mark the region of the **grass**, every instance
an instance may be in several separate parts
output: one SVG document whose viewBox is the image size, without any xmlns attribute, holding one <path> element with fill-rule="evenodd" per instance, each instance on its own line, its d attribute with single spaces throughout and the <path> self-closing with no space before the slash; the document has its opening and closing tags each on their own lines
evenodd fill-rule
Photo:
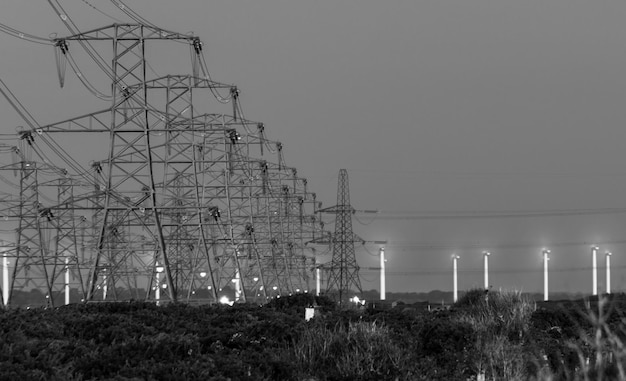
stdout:
<svg viewBox="0 0 626 381">
<path fill-rule="evenodd" d="M 394 375 L 400 376 L 401 370 L 406 368 L 407 353 L 391 339 L 391 333 L 385 325 L 377 322 L 355 321 L 347 324 L 339 323 L 330 328 L 321 325 L 313 325 L 305 330 L 294 344 L 293 349 L 297 364 L 304 373 L 311 374 L 318 374 L 323 370 L 325 378 L 334 379 L 374 380 L 387 379 Z"/>
<path fill-rule="evenodd" d="M 218 306 L 199 308 L 182 305 L 156 306 L 147 303 L 78 305 L 55 309 L 0 311 L 0 379 L 108 379 L 122 377 L 225 380 L 426 380 L 474 380 L 593 381 L 626 380 L 626 297 L 622 295 L 592 299 L 586 302 L 536 303 L 517 292 L 491 292 L 487 294 L 482 290 L 471 290 L 448 311 L 429 312 L 406 308 L 390 309 L 338 310 L 330 307 L 321 315 L 305 323 L 302 310 L 312 302 L 302 296 L 265 306 L 239 305 L 231 307 Z"/>
<path fill-rule="evenodd" d="M 524 349 L 524 339 L 528 336 L 531 316 L 536 310 L 536 304 L 518 292 L 498 292 L 492 293 L 481 290 L 471 290 L 462 297 L 455 307 L 459 310 L 456 319 L 460 322 L 469 324 L 476 332 L 475 355 L 474 367 L 477 374 L 482 375 L 487 379 L 527 380 L 526 363 L 528 359 Z"/>
</svg>

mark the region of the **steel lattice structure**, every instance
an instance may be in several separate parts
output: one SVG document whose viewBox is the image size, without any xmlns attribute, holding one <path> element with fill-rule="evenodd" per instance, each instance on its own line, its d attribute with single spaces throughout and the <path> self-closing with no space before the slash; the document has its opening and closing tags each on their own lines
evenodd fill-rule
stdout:
<svg viewBox="0 0 626 381">
<path fill-rule="evenodd" d="M 111 104 L 109 108 L 59 122 L 40 126 L 33 122 L 20 133 L 21 145 L 13 148 L 14 163 L 0 168 L 3 179 L 13 173 L 19 180 L 19 197 L 0 200 L 3 212 L 16 221 L 16 243 L 10 255 L 13 262 L 8 304 L 14 291 L 37 289 L 45 292 L 45 303 L 54 307 L 66 284 L 61 275 L 70 272 L 72 281 L 70 285 L 84 301 L 99 300 L 155 299 L 162 291 L 170 301 L 218 300 L 220 290 L 231 287 L 240 301 L 264 301 L 271 296 L 308 290 L 312 258 L 304 243 L 320 235 L 321 226 L 315 194 L 308 191 L 306 179 L 298 177 L 296 169 L 285 166 L 281 143 L 267 140 L 263 124 L 245 119 L 242 114 L 238 88 L 213 81 L 209 78 L 198 37 L 166 31 L 151 25 L 137 24 L 116 24 L 55 39 L 57 57 L 75 65 L 68 46 L 78 46 L 88 53 L 110 80 L 110 94 L 93 93 Z M 192 74 L 150 75 L 149 51 L 175 42 L 188 44 L 191 54 Z M 70 142 L 83 135 L 95 136 L 108 153 L 85 166 L 75 161 Z M 215 108 L 227 107 L 227 112 L 207 112 L 207 99 L 218 99 Z M 67 168 L 55 167 L 51 163 L 66 164 Z"/>
<path fill-rule="evenodd" d="M 362 289 L 359 274 L 359 266 L 356 260 L 354 242 L 364 242 L 362 239 L 353 233 L 352 224 L 352 216 L 356 210 L 350 204 L 349 181 L 347 170 L 341 168 L 338 178 L 337 205 L 322 211 L 336 214 L 335 225 L 335 231 L 332 237 L 332 259 L 328 271 L 327 292 L 332 295 L 336 294 L 339 303 L 343 303 L 348 295 L 355 292 L 362 294 Z"/>
</svg>

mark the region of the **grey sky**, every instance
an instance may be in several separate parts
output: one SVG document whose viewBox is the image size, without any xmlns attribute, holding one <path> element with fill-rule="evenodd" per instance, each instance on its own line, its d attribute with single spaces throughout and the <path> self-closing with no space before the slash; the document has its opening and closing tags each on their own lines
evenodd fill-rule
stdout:
<svg viewBox="0 0 626 381">
<path fill-rule="evenodd" d="M 367 0 L 266 1 L 128 0 L 127 4 L 157 25 L 180 32 L 194 31 L 205 42 L 208 64 L 215 80 L 239 85 L 247 118 L 264 122 L 269 136 L 284 143 L 287 163 L 297 168 L 327 207 L 335 204 L 338 169 L 349 169 L 353 207 L 386 211 L 521 211 L 623 208 L 626 182 L 624 143 L 626 139 L 626 65 L 626 4 L 622 1 L 536 0 L 381 1 Z M 554 247 L 551 268 L 560 269 L 551 280 L 553 290 L 589 291 L 590 273 L 570 270 L 589 264 L 589 244 L 596 243 L 614 252 L 613 290 L 626 288 L 626 245 L 606 243 L 626 240 L 626 214 L 598 215 L 532 218 L 397 220 L 359 216 L 366 226 L 354 221 L 354 231 L 369 240 L 391 240 L 388 249 L 389 291 L 422 291 L 451 288 L 450 254 L 458 252 L 461 289 L 481 285 L 481 250 L 492 249 L 492 282 L 495 287 L 541 290 L 540 247 L 563 243 L 587 243 Z M 52 49 L 0 35 L 0 75 L 41 123 L 50 123 L 105 107 L 102 103 L 87 101 L 78 81 L 68 72 L 66 89 L 58 89 Z M 0 22 L 35 35 L 68 34 L 45 1 L 5 0 Z M 114 22 L 87 4 L 116 17 L 123 18 L 107 0 L 64 0 L 60 3 L 83 30 Z M 0 102 L 3 118 L 2 133 L 11 132 L 21 121 L 6 102 Z M 363 267 L 376 266 L 376 258 L 359 250 L 359 261 Z M 378 275 L 364 272 L 365 288 L 375 288 Z M 513 269 L 537 271 L 516 273 L 498 271 Z M 422 244 L 434 244 L 437 248 L 425 249 Z"/>
</svg>

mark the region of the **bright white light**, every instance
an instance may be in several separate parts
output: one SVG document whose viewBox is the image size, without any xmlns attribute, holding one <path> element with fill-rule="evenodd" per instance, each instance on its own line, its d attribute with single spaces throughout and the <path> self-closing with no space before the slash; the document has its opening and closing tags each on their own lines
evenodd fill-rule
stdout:
<svg viewBox="0 0 626 381">
<path fill-rule="evenodd" d="M 160 286 L 164 289 L 165 289 L 167 288 L 167 284 L 162 284 L 162 286 Z"/>
<path fill-rule="evenodd" d="M 256 282 L 260 279 L 258 277 L 254 277 L 253 280 L 255 282 Z"/>
<path fill-rule="evenodd" d="M 224 296 L 222 296 L 219 300 L 220 303 L 222 304 L 226 304 L 230 306 L 231 306 L 235 303 L 233 302 L 231 302 L 228 297 Z"/>
<path fill-rule="evenodd" d="M 200 276 L 202 277 L 206 277 L 207 273 L 205 272 L 200 272 Z"/>
<path fill-rule="evenodd" d="M 274 289 L 272 290 L 276 290 L 279 288 L 276 286 L 271 287 Z"/>
<path fill-rule="evenodd" d="M 207 289 L 210 290 L 213 288 L 210 286 L 208 286 Z"/>
</svg>

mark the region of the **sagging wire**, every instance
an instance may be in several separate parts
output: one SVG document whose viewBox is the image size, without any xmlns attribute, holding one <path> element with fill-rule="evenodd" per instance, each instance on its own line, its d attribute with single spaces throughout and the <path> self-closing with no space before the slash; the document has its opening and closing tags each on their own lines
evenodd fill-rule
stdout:
<svg viewBox="0 0 626 381">
<path fill-rule="evenodd" d="M 54 42 L 49 39 L 29 34 L 25 33 L 1 23 L 0 24 L 0 32 L 2 32 L 9 35 L 26 41 L 44 45 L 54 45 Z"/>
<path fill-rule="evenodd" d="M 196 41 L 195 41 L 189 45 L 190 53 L 190 58 L 192 65 L 192 75 L 194 79 L 194 84 L 196 85 L 198 84 L 199 74 L 200 69 L 199 66 L 200 65 L 196 46 Z"/>
<path fill-rule="evenodd" d="M 102 11 L 86 0 L 80 0 L 84 3 L 98 12 L 103 15 L 115 21 L 120 23 L 124 23 L 124 21 L 117 18 L 106 13 L 107 12 Z"/>
<path fill-rule="evenodd" d="M 75 74 L 79 79 L 84 86 L 95 96 L 100 99 L 107 101 L 111 101 L 113 98 L 113 96 L 105 94 L 97 90 L 93 84 L 83 75 L 81 71 L 73 57 L 67 50 L 65 55 L 63 55 L 67 57 L 67 61 L 69 62 L 70 66 Z"/>
<path fill-rule="evenodd" d="M 283 154 L 282 149 L 283 147 L 281 142 L 276 142 L 276 149 L 278 153 L 278 170 L 281 171 L 285 166 L 286 168 L 286 163 L 285 163 Z"/>
<path fill-rule="evenodd" d="M 40 139 L 60 158 L 74 171 L 74 175 L 82 178 L 87 181 L 87 184 L 94 185 L 93 180 L 87 176 L 89 171 L 83 167 L 75 160 L 53 139 L 48 139 L 44 134 L 40 134 Z"/>
<path fill-rule="evenodd" d="M 249 135 L 254 135 L 250 129 L 247 124 L 247 120 L 243 111 L 239 97 L 239 90 L 235 87 L 230 90 L 232 95 L 231 97 L 233 101 L 233 115 L 235 120 L 237 119 L 236 117 L 237 111 L 241 115 L 240 119 L 243 126 L 245 130 Z"/>
<path fill-rule="evenodd" d="M 54 51 L 58 77 L 61 89 L 64 87 L 66 67 L 67 63 L 68 43 L 64 40 L 56 40 Z"/>
<path fill-rule="evenodd" d="M 263 146 L 264 146 L 272 153 L 276 153 L 276 150 L 272 147 L 267 138 L 265 134 L 265 127 L 263 123 L 258 123 L 257 128 L 257 137 L 258 137 L 260 141 L 260 145 L 261 155 L 263 155 Z"/>
<path fill-rule="evenodd" d="M 162 29 L 157 26 L 144 18 L 134 11 L 120 0 L 109 0 L 125 14 L 137 23 L 145 25 L 150 26 L 156 29 Z"/>
<path fill-rule="evenodd" d="M 0 78 L 0 91 L 15 110 L 22 118 L 28 125 L 32 130 L 36 129 L 39 125 L 32 116 L 14 94 L 8 87 L 4 81 Z"/>
<path fill-rule="evenodd" d="M 4 81 L 0 78 L 0 91 L 11 105 L 28 125 L 32 131 L 25 131 L 20 127 L 18 127 L 18 134 L 20 137 L 20 142 L 22 155 L 27 152 L 25 142 L 27 143 L 27 146 L 34 150 L 35 148 L 35 140 L 33 135 L 33 131 L 36 131 L 44 142 L 62 159 L 76 170 L 76 169 L 66 157 L 71 158 L 65 151 L 61 150 L 65 155 L 60 154 L 46 139 L 40 125 L 9 88 Z M 30 157 L 24 156 L 25 159 L 30 160 Z M 41 152 L 37 151 L 35 152 L 40 156 Z M 78 168 L 82 168 L 77 162 Z M 79 173 L 82 171 L 76 171 Z"/>
<path fill-rule="evenodd" d="M 0 176 L 0 180 L 6 184 L 17 189 L 20 189 L 20 185 L 14 183 L 5 177 L 1 175 Z"/>
<path fill-rule="evenodd" d="M 367 254 L 373 257 L 375 257 L 377 258 L 381 256 L 379 254 L 375 254 L 370 251 L 367 247 L 367 246 L 363 244 L 362 246 L 359 246 L 365 250 Z"/>
<path fill-rule="evenodd" d="M 366 222 L 361 221 L 357 216 L 357 214 L 355 214 L 353 215 L 356 221 L 360 224 L 364 226 L 367 226 L 373 223 L 377 218 L 377 214 L 375 213 L 373 218 L 370 221 Z"/>
<path fill-rule="evenodd" d="M 435 211 L 429 212 L 400 212 L 382 211 L 378 218 L 388 220 L 443 220 L 450 219 L 454 220 L 471 219 L 491 219 L 514 218 L 530 218 L 553 217 L 585 215 L 626 214 L 626 208 L 603 208 L 601 209 L 538 210 L 530 211 L 497 211 L 456 212 L 452 211 L 448 212 L 439 212 Z"/>
<path fill-rule="evenodd" d="M 92 59 L 109 78 L 113 81 L 115 80 L 112 72 L 112 68 L 107 65 L 103 57 L 99 55 L 99 54 L 89 42 L 81 39 L 77 39 L 78 42 Z M 62 21 L 66 27 L 71 33 L 76 35 L 80 34 L 80 30 L 71 19 L 57 0 L 48 0 L 49 4 L 57 15 Z"/>
<path fill-rule="evenodd" d="M 204 78 L 209 80 L 212 84 L 214 82 L 211 77 L 202 48 L 203 46 L 202 42 L 197 38 L 193 40 L 192 45 L 193 50 L 192 54 L 196 55 L 199 62 L 202 73 Z M 230 102 L 232 98 L 233 92 L 230 93 L 229 97 L 223 97 L 213 86 L 209 85 L 209 88 L 214 97 L 222 104 L 226 104 Z M 192 61 L 196 61 L 193 58 Z"/>
</svg>

